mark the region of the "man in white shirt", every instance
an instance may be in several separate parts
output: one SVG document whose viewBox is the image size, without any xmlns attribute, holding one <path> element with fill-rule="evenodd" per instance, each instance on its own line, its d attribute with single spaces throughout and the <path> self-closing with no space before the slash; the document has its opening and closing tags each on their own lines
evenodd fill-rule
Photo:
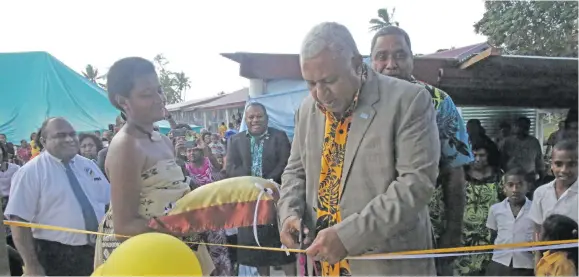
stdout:
<svg viewBox="0 0 579 277">
<path fill-rule="evenodd" d="M 99 222 L 104 216 L 105 206 L 110 200 L 110 185 L 95 163 L 77 154 L 79 150 L 79 142 L 75 131 L 69 122 L 62 118 L 49 118 L 43 124 L 38 134 L 45 149 L 40 155 L 23 166 L 13 177 L 10 194 L 10 201 L 4 214 L 12 220 L 16 220 L 69 228 L 96 231 Z M 88 276 L 93 272 L 94 249 L 94 237 L 83 234 L 42 229 L 33 229 L 18 227 L 12 227 L 13 238 L 16 246 L 25 263 L 25 276 Z"/>
<path fill-rule="evenodd" d="M 495 245 L 501 244 L 520 243 L 529 242 L 533 241 L 534 224 L 529 215 L 532 203 L 526 196 L 528 189 L 534 182 L 534 175 L 528 173 L 522 169 L 512 169 L 504 175 L 505 182 L 503 190 L 507 198 L 500 202 L 495 204 L 490 208 L 486 225 L 491 231 L 491 236 Z M 492 260 L 487 269 L 486 276 L 534 276 L 534 269 L 533 254 L 530 252 L 505 252 L 501 250 L 496 250 L 493 255 Z"/>
</svg>

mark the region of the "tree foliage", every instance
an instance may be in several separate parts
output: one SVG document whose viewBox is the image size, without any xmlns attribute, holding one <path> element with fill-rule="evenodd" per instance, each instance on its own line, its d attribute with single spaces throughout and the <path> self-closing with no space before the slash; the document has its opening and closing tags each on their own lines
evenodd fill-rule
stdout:
<svg viewBox="0 0 579 277">
<path fill-rule="evenodd" d="M 522 55 L 558 56 L 577 57 L 578 43 L 577 37 L 578 1 L 486 1 L 485 6 L 486 11 L 481 20 L 474 24 L 475 32 L 487 36 L 491 44 L 502 48 L 508 53 Z"/>
<path fill-rule="evenodd" d="M 395 10 L 395 8 L 393 8 L 391 13 L 388 13 L 388 9 L 386 8 L 380 8 L 382 9 L 378 9 L 377 14 L 378 14 L 378 18 L 373 18 L 369 21 L 370 25 L 369 29 L 372 33 L 373 32 L 380 30 L 380 29 L 391 25 L 398 26 L 400 25 L 397 21 L 393 21 Z"/>
<path fill-rule="evenodd" d="M 103 88 L 104 89 L 106 89 L 106 83 L 102 82 L 106 79 L 106 75 L 99 75 L 99 73 L 98 69 L 90 64 L 88 64 L 85 68 L 85 70 L 81 72 L 81 73 L 85 78 Z"/>
<path fill-rule="evenodd" d="M 182 102 L 184 97 L 184 93 L 191 87 L 189 77 L 186 76 L 184 72 L 174 72 L 167 69 L 168 61 L 163 54 L 158 54 L 154 59 L 155 67 L 156 65 L 159 75 L 159 79 L 162 89 L 165 94 L 167 100 L 167 104 L 172 104 Z"/>
</svg>

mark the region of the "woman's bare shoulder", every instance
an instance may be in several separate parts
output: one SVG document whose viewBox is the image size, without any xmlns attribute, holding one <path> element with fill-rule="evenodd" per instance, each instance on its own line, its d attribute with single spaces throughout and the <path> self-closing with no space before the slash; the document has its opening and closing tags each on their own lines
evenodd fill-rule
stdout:
<svg viewBox="0 0 579 277">
<path fill-rule="evenodd" d="M 134 160 L 139 158 L 143 155 L 143 151 L 139 151 L 139 141 L 135 137 L 131 136 L 126 133 L 122 131 L 116 134 L 109 145 L 109 149 L 107 155 L 107 161 L 112 161 L 114 160 L 119 161 Z"/>
</svg>

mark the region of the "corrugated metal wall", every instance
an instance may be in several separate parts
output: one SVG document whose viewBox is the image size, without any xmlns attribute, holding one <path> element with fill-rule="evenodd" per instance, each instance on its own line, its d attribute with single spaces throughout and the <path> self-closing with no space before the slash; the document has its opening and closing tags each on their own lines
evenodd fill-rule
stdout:
<svg viewBox="0 0 579 277">
<path fill-rule="evenodd" d="M 498 135 L 499 129 L 499 124 L 504 121 L 512 124 L 518 117 L 527 116 L 531 121 L 531 127 L 530 134 L 536 137 L 541 137 L 539 125 L 538 127 L 539 118 L 537 109 L 529 108 L 494 107 L 459 107 L 460 110 L 465 123 L 472 119 L 476 119 L 480 120 L 482 125 L 486 130 L 486 134 L 493 139 Z"/>
</svg>

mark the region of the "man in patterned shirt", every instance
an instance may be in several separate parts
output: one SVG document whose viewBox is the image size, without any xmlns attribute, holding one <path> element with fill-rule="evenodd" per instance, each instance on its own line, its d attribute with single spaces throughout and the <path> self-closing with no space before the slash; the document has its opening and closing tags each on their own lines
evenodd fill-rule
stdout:
<svg viewBox="0 0 579 277">
<path fill-rule="evenodd" d="M 428 209 L 428 203 L 435 189 L 440 156 L 439 139 L 436 122 L 436 112 L 432 105 L 429 92 L 422 87 L 400 80 L 380 75 L 364 63 L 352 36 L 346 27 L 334 22 L 324 22 L 312 28 L 303 41 L 300 53 L 301 71 L 310 91 L 296 112 L 295 131 L 289 159 L 282 176 L 280 198 L 277 204 L 279 220 L 281 224 L 280 240 L 288 248 L 297 248 L 307 245 L 306 254 L 314 260 L 312 270 L 324 276 L 431 276 L 436 273 L 434 259 L 358 260 L 344 260 L 347 256 L 427 249 L 432 249 L 432 229 Z M 308 235 L 300 244 L 299 233 Z"/>
<path fill-rule="evenodd" d="M 374 35 L 371 45 L 371 57 L 373 69 L 382 74 L 411 82 L 423 86 L 431 94 L 434 107 L 437 112 L 437 122 L 441 144 L 440 173 L 438 183 L 442 189 L 436 189 L 429 207 L 434 230 L 436 248 L 444 248 L 458 246 L 460 242 L 465 204 L 465 179 L 463 166 L 469 163 L 473 160 L 463 119 L 457 109 L 450 96 L 440 89 L 416 80 L 412 75 L 413 67 L 413 56 L 409 36 L 403 29 L 393 26 L 389 26 L 380 30 Z M 445 276 L 452 275 L 449 259 L 437 261 L 437 270 L 439 275 Z M 440 206 L 442 197 L 444 204 Z"/>
</svg>

